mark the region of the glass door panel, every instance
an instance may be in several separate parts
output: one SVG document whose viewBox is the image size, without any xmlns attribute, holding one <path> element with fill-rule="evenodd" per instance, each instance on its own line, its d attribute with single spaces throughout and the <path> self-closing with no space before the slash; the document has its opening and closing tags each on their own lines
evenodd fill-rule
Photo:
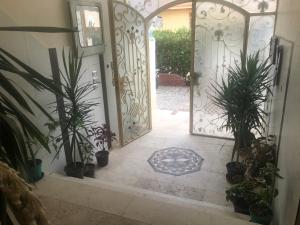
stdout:
<svg viewBox="0 0 300 225">
<path fill-rule="evenodd" d="M 227 132 L 222 126 L 225 120 L 222 116 L 222 111 L 211 102 L 210 98 L 212 91 L 212 85 L 219 83 L 224 79 L 226 82 L 227 76 L 227 69 L 239 61 L 240 51 L 244 48 L 245 38 L 245 18 L 243 14 L 233 9 L 223 5 L 210 2 L 196 2 L 194 11 L 195 13 L 195 20 L 194 27 L 195 31 L 194 42 L 194 78 L 192 84 L 192 133 L 204 135 L 224 137 L 232 137 L 231 133 Z"/>
</svg>

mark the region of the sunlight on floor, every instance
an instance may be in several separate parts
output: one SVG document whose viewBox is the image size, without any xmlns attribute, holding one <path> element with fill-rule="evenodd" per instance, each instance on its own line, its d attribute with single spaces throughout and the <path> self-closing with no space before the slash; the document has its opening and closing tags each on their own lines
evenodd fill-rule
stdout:
<svg viewBox="0 0 300 225">
<path fill-rule="evenodd" d="M 180 111 L 175 113 L 167 110 L 156 110 L 153 114 L 153 128 L 151 132 L 122 148 L 112 149 L 110 156 L 110 161 L 107 167 L 97 170 L 96 175 L 96 179 L 106 181 L 123 184 L 152 191 L 200 201 L 204 201 L 223 206 L 230 207 L 230 204 L 225 201 L 225 190 L 228 185 L 225 178 L 226 170 L 225 164 L 230 160 L 231 149 L 233 145 L 233 141 L 189 135 L 188 129 L 189 119 L 189 113 Z M 198 154 L 203 160 L 200 171 L 178 176 L 156 172 L 147 161 L 155 151 L 171 147 L 189 149 Z"/>
</svg>

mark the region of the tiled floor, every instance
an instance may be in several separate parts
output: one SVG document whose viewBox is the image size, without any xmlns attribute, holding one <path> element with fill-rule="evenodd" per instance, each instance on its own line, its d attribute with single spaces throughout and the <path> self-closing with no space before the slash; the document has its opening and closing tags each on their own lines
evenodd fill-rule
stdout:
<svg viewBox="0 0 300 225">
<path fill-rule="evenodd" d="M 203 201 L 223 206 L 232 206 L 225 199 L 225 190 L 228 185 L 225 178 L 226 170 L 225 165 L 230 159 L 233 142 L 229 140 L 203 137 L 190 135 L 188 131 L 189 117 L 188 112 L 174 112 L 166 110 L 158 110 L 154 112 L 153 128 L 151 132 L 135 141 L 122 148 L 116 148 L 111 151 L 109 165 L 96 171 L 96 179 L 140 188 L 185 198 Z M 196 172 L 180 176 L 176 176 L 155 172 L 147 161 L 153 152 L 170 147 L 176 147 L 190 149 L 203 158 L 201 170 Z"/>
</svg>

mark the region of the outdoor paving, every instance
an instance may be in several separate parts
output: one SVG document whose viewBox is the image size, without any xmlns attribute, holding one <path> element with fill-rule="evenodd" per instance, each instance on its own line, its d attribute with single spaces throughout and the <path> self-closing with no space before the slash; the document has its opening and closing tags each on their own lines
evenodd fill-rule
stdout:
<svg viewBox="0 0 300 225">
<path fill-rule="evenodd" d="M 158 109 L 163 110 L 169 110 L 173 112 L 174 113 L 178 111 L 183 111 L 187 112 L 189 111 L 190 99 L 190 87 L 186 86 L 184 87 L 178 86 L 180 87 L 166 86 L 159 86 L 156 93 L 157 107 Z"/>
</svg>

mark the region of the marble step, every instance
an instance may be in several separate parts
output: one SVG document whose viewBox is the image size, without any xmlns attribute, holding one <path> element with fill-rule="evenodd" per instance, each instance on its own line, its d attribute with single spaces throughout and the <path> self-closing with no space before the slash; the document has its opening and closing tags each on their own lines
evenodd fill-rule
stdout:
<svg viewBox="0 0 300 225">
<path fill-rule="evenodd" d="M 219 206 L 209 203 L 186 199 L 164 194 L 113 183 L 105 182 L 90 178 L 78 179 L 64 176 L 57 174 L 48 175 L 36 184 L 35 192 L 39 195 L 63 201 L 116 215 L 135 220 L 140 221 L 146 224 L 157 225 L 246 225 L 255 224 L 248 222 L 249 217 L 232 212 L 232 209 Z"/>
</svg>

